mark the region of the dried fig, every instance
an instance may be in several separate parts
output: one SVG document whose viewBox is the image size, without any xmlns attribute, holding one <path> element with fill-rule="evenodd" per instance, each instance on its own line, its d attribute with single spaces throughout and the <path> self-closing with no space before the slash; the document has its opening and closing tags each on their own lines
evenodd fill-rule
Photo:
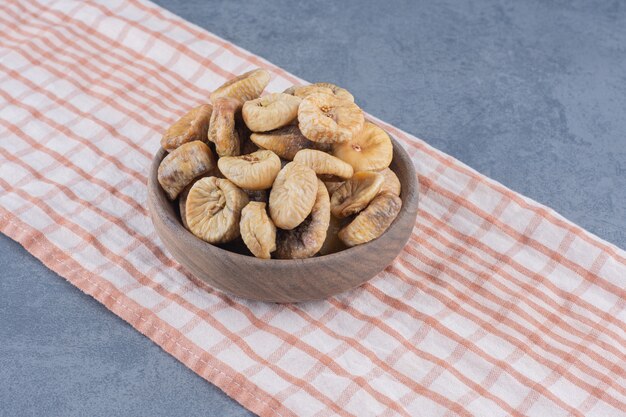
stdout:
<svg viewBox="0 0 626 417">
<path fill-rule="evenodd" d="M 332 179 L 347 179 L 353 176 L 353 170 L 352 166 L 337 158 L 322 151 L 310 149 L 306 149 L 298 152 L 295 156 L 293 160 L 310 167 L 320 178 L 329 180 Z"/>
<path fill-rule="evenodd" d="M 290 87 L 283 91 L 285 94 L 289 94 L 300 98 L 304 98 L 311 94 L 318 93 L 333 94 L 333 92 L 330 88 L 316 85 L 317 84 L 310 84 L 312 85 L 294 86 Z"/>
<path fill-rule="evenodd" d="M 195 182 L 202 178 L 212 176 L 214 176 L 210 173 L 219 171 L 217 169 L 213 169 L 206 173 L 195 179 L 189 184 L 185 187 L 183 191 L 179 194 L 178 198 L 179 202 L 179 211 L 182 223 L 185 228 L 189 230 L 189 227 L 186 218 L 186 201 L 190 190 Z"/>
<path fill-rule="evenodd" d="M 326 186 L 330 196 L 332 196 L 335 191 L 345 183 L 342 181 L 324 181 L 325 186 Z"/>
<path fill-rule="evenodd" d="M 382 129 L 376 125 L 370 122 L 365 122 L 363 129 L 359 132 L 349 141 L 334 145 L 333 155 L 352 165 L 355 172 L 372 170 L 377 171 L 388 167 L 392 160 L 393 156 L 393 146 L 387 133 Z"/>
<path fill-rule="evenodd" d="M 321 248 L 326 239 L 330 218 L 330 206 L 328 193 L 325 187 L 321 181 L 317 179 L 318 186 L 313 207 L 309 216 L 298 226 L 291 230 L 279 230 L 277 234 L 277 239 L 275 256 L 280 259 L 300 259 L 314 256 Z"/>
<path fill-rule="evenodd" d="M 328 229 L 326 237 L 322 246 L 319 251 L 319 255 L 327 255 L 333 253 L 340 252 L 348 247 L 339 239 L 338 234 L 339 230 L 346 224 L 348 219 L 339 219 L 331 215 Z"/>
<path fill-rule="evenodd" d="M 238 106 L 241 107 L 244 102 L 258 98 L 264 89 L 268 84 L 270 80 L 270 74 L 267 70 L 261 69 L 257 69 L 245 73 L 234 78 L 228 81 L 216 89 L 210 96 L 211 102 L 215 105 L 216 99 L 226 97 L 235 99 L 239 103 Z"/>
<path fill-rule="evenodd" d="M 200 141 L 194 141 L 183 144 L 164 157 L 158 168 L 158 180 L 164 190 L 170 199 L 174 200 L 178 195 L 194 178 L 207 172 L 215 167 L 215 160 L 209 147 L 204 143 Z"/>
<path fill-rule="evenodd" d="M 315 142 L 330 143 L 339 143 L 348 141 L 363 128 L 364 118 L 362 110 L 354 103 L 348 100 L 339 98 L 331 94 L 319 93 L 315 93 L 310 95 L 303 99 L 299 107 L 298 114 L 299 127 L 306 138 Z"/>
<path fill-rule="evenodd" d="M 305 218 L 309 215 L 315 202 L 318 184 L 318 180 L 313 170 L 306 166 L 295 162 L 290 162 L 280 171 L 275 180 L 272 189 L 270 193 L 269 202 L 270 215 L 276 226 L 283 229 L 289 230 L 293 229 L 303 222 Z"/>
<path fill-rule="evenodd" d="M 347 246 L 353 246 L 365 243 L 375 239 L 382 235 L 392 223 L 400 211 L 402 203 L 401 199 L 396 195 L 388 193 L 383 193 L 375 197 L 371 202 L 366 209 L 359 213 L 352 222 L 339 231 L 338 236 Z"/>
<path fill-rule="evenodd" d="M 219 157 L 226 156 L 235 156 L 240 154 L 240 143 L 239 134 L 235 125 L 235 113 L 237 110 L 237 101 L 226 97 L 217 99 L 214 103 L 213 111 L 211 116 L 210 125 L 208 132 L 208 140 L 215 144 L 216 152 Z"/>
<path fill-rule="evenodd" d="M 241 213 L 240 228 L 241 235 L 244 242 L 253 255 L 259 258 L 270 259 L 270 253 L 276 250 L 276 228 L 266 212 L 266 203 L 260 202 L 249 202 L 243 209 Z"/>
<path fill-rule="evenodd" d="M 334 192 L 331 199 L 331 209 L 332 213 L 335 217 L 342 218 L 347 217 L 364 209 L 375 197 L 379 192 L 384 182 L 384 176 L 378 172 L 365 172 L 357 173 Z"/>
<path fill-rule="evenodd" d="M 279 129 L 264 133 L 252 133 L 250 139 L 258 146 L 264 149 L 270 150 L 274 152 L 281 158 L 291 161 L 297 152 L 303 149 L 307 149 L 312 147 L 314 143 L 304 137 L 297 125 L 290 125 Z"/>
<path fill-rule="evenodd" d="M 398 178 L 394 172 L 390 168 L 386 168 L 378 172 L 384 176 L 384 181 L 379 193 L 380 194 L 387 192 L 395 195 L 400 196 L 401 190 L 401 184 Z"/>
<path fill-rule="evenodd" d="M 194 184 L 189 192 L 186 203 L 186 218 L 190 231 L 198 237 L 210 243 L 223 243 L 231 241 L 239 236 L 239 223 L 242 209 L 248 202 L 248 196 L 234 184 L 228 180 L 214 177 L 201 178 Z"/>
<path fill-rule="evenodd" d="M 238 156 L 223 157 L 218 160 L 218 166 L 223 175 L 238 186 L 245 189 L 252 190 L 261 190 L 271 188 L 276 177 L 281 168 L 280 158 L 274 152 L 266 150 L 260 150 L 250 154 Z"/>
<path fill-rule="evenodd" d="M 212 106 L 207 104 L 203 104 L 191 110 L 177 121 L 166 131 L 161 140 L 161 147 L 169 152 L 186 143 L 193 141 L 206 141 L 208 129 L 212 111 Z"/>
<path fill-rule="evenodd" d="M 290 87 L 284 91 L 284 93 L 291 94 L 298 97 L 303 98 L 311 94 L 320 92 L 334 95 L 340 98 L 348 100 L 354 102 L 354 96 L 346 90 L 334 84 L 330 83 L 316 83 L 311 85 L 301 86 L 294 86 Z"/>
<path fill-rule="evenodd" d="M 254 132 L 264 132 L 279 128 L 288 125 L 297 117 L 298 109 L 301 99 L 291 95 L 280 93 L 273 93 L 244 103 L 242 110 L 243 119 L 248 128 Z"/>
</svg>

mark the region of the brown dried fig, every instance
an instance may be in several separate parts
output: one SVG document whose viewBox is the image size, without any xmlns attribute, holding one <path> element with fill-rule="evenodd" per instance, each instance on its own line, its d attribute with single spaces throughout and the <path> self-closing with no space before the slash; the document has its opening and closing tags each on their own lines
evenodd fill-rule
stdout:
<svg viewBox="0 0 626 417">
<path fill-rule="evenodd" d="M 165 132 L 161 140 L 161 147 L 169 152 L 184 144 L 193 141 L 206 141 L 212 110 L 212 105 L 204 104 L 193 109 L 178 120 Z"/>
<path fill-rule="evenodd" d="M 254 132 L 264 132 L 276 129 L 290 124 L 297 117 L 298 109 L 301 99 L 291 95 L 280 93 L 273 93 L 244 103 L 242 110 L 243 119 L 250 130 Z"/>
<path fill-rule="evenodd" d="M 294 158 L 294 161 L 298 162 L 310 167 L 322 180 L 345 179 L 352 177 L 353 173 L 352 167 L 338 158 L 321 151 L 310 149 L 306 149 L 298 152 Z"/>
<path fill-rule="evenodd" d="M 384 175 L 374 172 L 357 172 L 351 179 L 347 181 L 333 193 L 331 201 L 331 209 L 332 213 L 335 217 L 342 218 L 347 217 L 364 209 L 374 198 L 379 193 L 384 181 Z"/>
<path fill-rule="evenodd" d="M 317 182 L 318 184 L 314 204 L 310 214 L 299 226 L 291 230 L 279 230 L 277 234 L 277 240 L 275 256 L 280 259 L 300 259 L 314 256 L 321 248 L 326 239 L 330 218 L 330 206 L 328 193 L 323 183 L 318 178 Z"/>
<path fill-rule="evenodd" d="M 163 189 L 171 200 L 174 200 L 183 189 L 195 178 L 207 172 L 215 167 L 215 160 L 209 147 L 204 143 L 200 141 L 194 141 L 183 144 L 164 157 L 158 168 L 158 180 Z"/>
<path fill-rule="evenodd" d="M 362 110 L 354 103 L 348 100 L 339 98 L 331 94 L 317 93 L 310 95 L 303 99 L 299 107 L 298 114 L 298 120 L 300 129 L 306 138 L 315 142 L 330 143 L 342 143 L 350 140 L 363 128 L 364 120 L 364 116 Z"/>
<path fill-rule="evenodd" d="M 393 146 L 387 133 L 382 129 L 376 125 L 370 122 L 365 122 L 363 129 L 359 132 L 349 141 L 334 145 L 333 155 L 352 165 L 355 172 L 372 170 L 375 171 L 381 170 L 389 166 L 393 157 Z"/>
<path fill-rule="evenodd" d="M 400 211 L 402 203 L 401 199 L 397 195 L 387 193 L 377 195 L 371 202 L 366 209 L 359 213 L 352 222 L 339 231 L 338 236 L 347 246 L 353 246 L 365 243 L 375 239 L 382 235 L 392 223 Z"/>
<path fill-rule="evenodd" d="M 270 150 L 274 152 L 281 158 L 291 161 L 297 152 L 303 149 L 307 149 L 312 147 L 314 143 L 305 138 L 300 131 L 297 125 L 290 125 L 279 129 L 264 133 L 252 133 L 250 139 L 258 146 L 264 149 Z"/>
<path fill-rule="evenodd" d="M 276 228 L 266 212 L 266 203 L 260 202 L 250 202 L 242 209 L 240 224 L 240 230 L 243 241 L 255 257 L 266 259 L 270 259 L 270 253 L 276 250 Z"/>
<path fill-rule="evenodd" d="M 244 102 L 258 98 L 264 89 L 268 84 L 270 80 L 270 74 L 267 70 L 261 69 L 256 69 L 238 76 L 228 81 L 216 89 L 210 96 L 211 101 L 214 105 L 218 98 L 228 97 L 237 100 L 239 108 Z"/>
<path fill-rule="evenodd" d="M 215 144 L 216 152 L 220 157 L 225 156 L 235 156 L 240 154 L 240 143 L 239 134 L 235 126 L 235 113 L 237 110 L 238 102 L 234 99 L 226 97 L 222 97 L 215 100 L 210 122 L 210 126 L 208 132 L 208 140 Z"/>
<path fill-rule="evenodd" d="M 387 192 L 395 195 L 400 196 L 401 190 L 401 184 L 398 178 L 394 172 L 390 168 L 386 168 L 378 172 L 384 176 L 384 181 L 379 193 L 380 194 Z"/>
<path fill-rule="evenodd" d="M 234 184 L 228 180 L 213 177 L 199 179 L 192 187 L 187 197 L 186 206 L 186 218 L 190 231 L 198 237 L 210 243 L 217 244 L 231 241 L 239 236 L 239 223 L 242 209 L 248 202 L 248 196 Z"/>
<path fill-rule="evenodd" d="M 276 154 L 271 151 L 265 150 L 260 150 L 251 154 L 238 156 L 227 157 L 223 157 L 218 160 L 218 166 L 223 175 L 237 185 L 242 188 L 250 190 L 259 190 L 268 189 L 272 187 L 273 182 L 281 168 L 280 158 Z"/>
<path fill-rule="evenodd" d="M 313 170 L 306 166 L 295 162 L 290 162 L 280 171 L 275 180 L 270 194 L 269 203 L 270 215 L 276 226 L 282 229 L 291 230 L 300 225 L 310 213 L 315 202 L 318 184 L 318 180 Z"/>
<path fill-rule="evenodd" d="M 293 95 L 298 97 L 303 98 L 311 94 L 320 92 L 329 94 L 333 94 L 339 98 L 346 99 L 350 101 L 354 102 L 354 96 L 346 90 L 334 84 L 330 83 L 316 83 L 311 85 L 301 86 L 294 86 L 290 87 L 284 91 L 284 93 Z"/>
</svg>

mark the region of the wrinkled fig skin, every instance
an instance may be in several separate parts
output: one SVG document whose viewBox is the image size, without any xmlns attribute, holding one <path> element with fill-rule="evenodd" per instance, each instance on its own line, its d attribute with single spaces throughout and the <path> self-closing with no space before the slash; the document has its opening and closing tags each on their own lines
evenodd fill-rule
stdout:
<svg viewBox="0 0 626 417">
<path fill-rule="evenodd" d="M 170 152 L 183 144 L 194 141 L 206 141 L 212 110 L 212 106 L 207 104 L 203 104 L 191 110 L 177 121 L 166 131 L 161 140 L 161 147 Z"/>
<path fill-rule="evenodd" d="M 281 158 L 290 161 L 294 158 L 297 152 L 303 149 L 313 148 L 314 144 L 303 136 L 297 125 L 290 125 L 279 129 L 263 133 L 252 133 L 250 138 L 255 144 L 261 148 L 273 151 Z"/>
<path fill-rule="evenodd" d="M 326 186 L 330 196 L 332 197 L 333 193 L 340 187 L 345 183 L 342 181 L 324 181 L 325 186 Z"/>
<path fill-rule="evenodd" d="M 298 152 L 294 158 L 294 161 L 301 163 L 313 169 L 318 176 L 323 179 L 347 179 L 352 177 L 353 173 L 353 169 L 351 165 L 337 158 L 322 151 L 310 149 L 306 149 Z"/>
<path fill-rule="evenodd" d="M 163 189 L 171 200 L 176 199 L 180 192 L 197 177 L 209 171 L 215 167 L 215 160 L 211 151 L 207 145 L 200 141 L 194 141 L 182 145 L 171 152 L 162 160 L 158 170 L 158 180 Z"/>
<path fill-rule="evenodd" d="M 299 127 L 303 135 L 308 139 L 315 142 L 328 143 L 338 143 L 347 142 L 363 128 L 364 120 L 364 116 L 362 111 L 355 103 L 348 100 L 339 98 L 334 95 L 322 93 L 317 93 L 306 96 L 302 101 L 298 110 L 298 121 Z"/>
<path fill-rule="evenodd" d="M 398 178 L 394 172 L 390 168 L 386 168 L 383 170 L 378 172 L 384 176 L 384 181 L 382 186 L 378 194 L 386 193 L 385 192 L 393 194 L 400 196 L 401 192 L 401 184 Z"/>
<path fill-rule="evenodd" d="M 240 230 L 243 241 L 254 256 L 264 259 L 270 259 L 271 253 L 275 251 L 276 247 L 276 228 L 266 212 L 266 203 L 260 202 L 250 202 L 243 208 L 240 223 Z"/>
<path fill-rule="evenodd" d="M 264 132 L 273 130 L 288 125 L 296 119 L 301 99 L 291 95 L 280 93 L 273 93 L 244 103 L 242 110 L 242 115 L 246 125 L 252 132 Z"/>
<path fill-rule="evenodd" d="M 354 96 L 346 90 L 334 84 L 330 83 L 326 83 L 322 82 L 304 86 L 293 86 L 286 89 L 284 93 L 293 95 L 298 97 L 303 98 L 311 94 L 321 92 L 334 95 L 340 98 L 348 100 L 354 102 Z"/>
<path fill-rule="evenodd" d="M 359 213 L 352 222 L 339 231 L 338 236 L 349 247 L 365 243 L 375 239 L 382 235 L 392 223 L 400 211 L 402 204 L 402 200 L 397 196 L 389 193 L 385 193 L 379 195 L 373 199 L 366 209 Z"/>
<path fill-rule="evenodd" d="M 240 189 L 227 179 L 221 179 L 213 177 L 199 179 L 192 187 L 187 197 L 186 204 L 186 218 L 190 231 L 199 238 L 209 243 L 216 244 L 229 242 L 235 239 L 240 235 L 239 226 L 241 211 L 249 201 L 247 194 Z"/>
<path fill-rule="evenodd" d="M 219 157 L 228 156 L 235 156 L 240 154 L 240 143 L 239 134 L 235 126 L 235 113 L 237 110 L 238 103 L 235 99 L 227 98 L 218 98 L 214 103 L 213 111 L 211 116 L 207 139 L 215 144 L 216 152 Z"/>
<path fill-rule="evenodd" d="M 344 143 L 335 144 L 333 147 L 333 155 L 352 165 L 354 172 L 365 171 L 378 171 L 388 167 L 392 161 L 393 155 L 393 146 L 387 133 L 382 129 L 373 123 L 366 121 L 362 130 L 355 135 L 351 140 Z"/>
<path fill-rule="evenodd" d="M 374 172 L 358 172 L 349 180 L 345 181 L 343 185 L 334 192 L 331 199 L 331 211 L 334 217 L 344 218 L 357 213 L 365 208 L 376 196 L 379 192 L 384 182 L 384 175 Z"/>
<path fill-rule="evenodd" d="M 262 190 L 271 188 L 276 177 L 281 168 L 280 158 L 274 153 L 268 150 L 260 150 L 250 154 L 238 156 L 223 157 L 218 160 L 218 167 L 225 177 L 241 188 L 252 190 Z"/>
<path fill-rule="evenodd" d="M 268 71 L 263 69 L 257 69 L 245 73 L 228 81 L 219 87 L 211 94 L 210 98 L 213 105 L 220 98 L 226 97 L 234 99 L 238 102 L 238 109 L 247 101 L 258 98 L 269 83 L 271 77 Z"/>
<path fill-rule="evenodd" d="M 270 215 L 276 226 L 281 229 L 290 230 L 301 224 L 310 213 L 314 205 L 317 193 L 318 181 L 314 171 L 307 167 L 296 162 L 289 162 L 279 173 L 276 178 L 270 193 L 269 201 Z"/>
<path fill-rule="evenodd" d="M 308 258 L 313 256 L 320 251 L 326 239 L 330 220 L 330 207 L 329 196 L 326 188 L 319 178 L 315 202 L 310 214 L 299 226 L 292 230 L 279 230 L 277 234 L 277 240 L 275 256 L 280 259 L 299 259 Z"/>
</svg>

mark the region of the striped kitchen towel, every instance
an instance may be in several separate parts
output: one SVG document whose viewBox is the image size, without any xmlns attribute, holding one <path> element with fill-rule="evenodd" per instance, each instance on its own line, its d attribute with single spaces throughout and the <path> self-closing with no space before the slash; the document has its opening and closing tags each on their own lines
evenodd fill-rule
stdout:
<svg viewBox="0 0 626 417">
<path fill-rule="evenodd" d="M 112 0 L 107 2 L 6 0 L 0 2 L 0 229 L 59 274 L 95 298 L 193 370 L 260 416 L 540 416 L 623 416 L 626 412 L 626 253 L 574 225 L 551 210 L 505 188 L 410 135 L 383 123 L 413 156 L 421 181 L 420 210 L 411 240 L 399 257 L 380 275 L 359 288 L 324 301 L 292 305 L 278 305 L 247 301 L 196 285 L 160 244 L 146 210 L 146 174 L 163 130 L 188 109 L 206 101 L 210 91 L 230 77 L 256 67 L 267 67 L 274 76 L 267 90 L 276 92 L 302 80 L 144 0 Z"/>
</svg>

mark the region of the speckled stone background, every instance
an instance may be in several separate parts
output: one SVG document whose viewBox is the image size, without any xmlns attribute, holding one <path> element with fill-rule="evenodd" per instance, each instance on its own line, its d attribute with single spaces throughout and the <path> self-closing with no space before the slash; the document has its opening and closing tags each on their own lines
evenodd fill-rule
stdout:
<svg viewBox="0 0 626 417">
<path fill-rule="evenodd" d="M 552 207 L 571 220 L 622 248 L 626 247 L 626 1 L 558 0 L 550 1 L 480 0 L 415 1 L 235 2 L 157 0 L 160 5 L 310 81 L 332 81 L 349 89 L 369 112 L 425 140 L 511 188 Z M 198 377 L 106 309 L 50 271 L 8 238 L 0 235 L 0 416 L 242 416 L 250 414 L 207 382 Z"/>
</svg>

